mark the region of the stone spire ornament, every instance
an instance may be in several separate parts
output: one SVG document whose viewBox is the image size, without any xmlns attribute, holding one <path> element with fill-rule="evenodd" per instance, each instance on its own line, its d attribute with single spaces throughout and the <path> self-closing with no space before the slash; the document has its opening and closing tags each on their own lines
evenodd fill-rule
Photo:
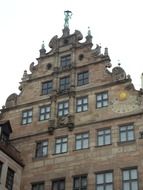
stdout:
<svg viewBox="0 0 143 190">
<path fill-rule="evenodd" d="M 45 45 L 43 40 L 42 42 L 41 49 L 45 49 Z"/>
<path fill-rule="evenodd" d="M 88 27 L 88 30 L 86 38 L 86 42 L 91 43 L 92 43 L 92 37 L 90 27 Z"/>
<path fill-rule="evenodd" d="M 46 53 L 46 51 L 44 42 L 43 40 L 41 47 L 40 51 L 39 49 L 40 53 L 40 57 L 45 55 Z"/>
</svg>

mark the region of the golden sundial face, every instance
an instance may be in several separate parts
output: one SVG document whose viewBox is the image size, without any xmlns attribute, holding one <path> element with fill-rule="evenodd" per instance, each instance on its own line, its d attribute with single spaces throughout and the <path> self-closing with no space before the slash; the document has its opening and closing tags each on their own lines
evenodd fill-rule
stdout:
<svg viewBox="0 0 143 190">
<path fill-rule="evenodd" d="M 134 95 L 129 95 L 127 91 L 120 91 L 116 96 L 112 102 L 112 111 L 113 111 L 117 113 L 124 113 L 133 111 L 137 109 L 138 109 L 139 105 L 139 103 L 136 96 L 135 95 L 133 96 Z"/>
<path fill-rule="evenodd" d="M 129 94 L 125 91 L 121 91 L 119 94 L 119 100 L 121 101 L 125 101 L 127 99 L 128 95 Z"/>
</svg>

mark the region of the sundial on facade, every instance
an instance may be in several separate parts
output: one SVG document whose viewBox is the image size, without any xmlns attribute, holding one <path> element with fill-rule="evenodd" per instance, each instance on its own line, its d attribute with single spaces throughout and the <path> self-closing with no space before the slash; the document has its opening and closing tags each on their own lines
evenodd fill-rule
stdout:
<svg viewBox="0 0 143 190">
<path fill-rule="evenodd" d="M 131 95 L 125 90 L 121 91 L 116 94 L 116 96 L 111 103 L 112 111 L 118 113 L 122 113 L 131 112 L 138 109 L 139 107 L 139 100 L 138 100 L 136 95 Z"/>
</svg>

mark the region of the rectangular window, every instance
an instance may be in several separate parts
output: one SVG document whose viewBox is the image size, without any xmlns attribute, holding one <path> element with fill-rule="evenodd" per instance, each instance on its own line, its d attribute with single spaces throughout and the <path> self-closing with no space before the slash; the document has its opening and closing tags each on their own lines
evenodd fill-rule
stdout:
<svg viewBox="0 0 143 190">
<path fill-rule="evenodd" d="M 84 133 L 76 135 L 75 139 L 76 143 L 75 145 L 76 147 L 75 146 L 76 150 L 78 150 L 85 149 L 89 147 L 89 133 Z"/>
<path fill-rule="evenodd" d="M 62 78 L 61 77 L 59 85 L 60 91 L 62 91 L 66 90 L 70 88 L 70 78 L 71 77 L 67 76 Z"/>
<path fill-rule="evenodd" d="M 51 108 L 49 104 L 48 106 L 44 106 L 40 107 L 40 121 L 47 120 L 51 117 L 50 116 Z"/>
<path fill-rule="evenodd" d="M 36 157 L 43 157 L 48 155 L 48 141 L 41 141 L 43 142 L 38 142 L 36 146 Z"/>
<path fill-rule="evenodd" d="M 58 105 L 58 116 L 63 116 L 68 115 L 69 111 L 69 105 L 68 101 L 63 101 L 65 102 L 60 102 Z"/>
<path fill-rule="evenodd" d="M 96 174 L 96 190 L 113 190 L 113 173 L 111 172 L 103 172 L 105 173 L 100 173 Z"/>
<path fill-rule="evenodd" d="M 40 182 L 32 184 L 32 190 L 44 190 L 44 183 L 43 182 Z"/>
<path fill-rule="evenodd" d="M 65 190 L 65 179 L 57 179 L 56 181 L 55 179 L 52 183 L 52 190 Z"/>
<path fill-rule="evenodd" d="M 120 127 L 120 142 L 124 142 L 131 141 L 135 139 L 134 130 L 134 126 L 131 124 L 123 126 Z"/>
<path fill-rule="evenodd" d="M 98 131 L 97 132 L 97 145 L 100 146 L 111 144 L 111 130 L 109 129 L 103 129 Z"/>
<path fill-rule="evenodd" d="M 71 66 L 71 55 L 67 55 L 62 57 L 61 58 L 61 65 L 59 65 L 63 68 L 68 67 L 70 64 Z"/>
<path fill-rule="evenodd" d="M 77 98 L 76 103 L 76 111 L 79 112 L 83 112 L 88 110 L 88 97 L 79 97 L 81 98 Z"/>
<path fill-rule="evenodd" d="M 1 180 L 2 168 L 3 164 L 0 160 L 0 180 Z M 0 181 L 0 183 L 1 183 L 1 182 Z"/>
<path fill-rule="evenodd" d="M 8 190 L 13 190 L 14 174 L 14 171 L 12 169 L 8 168 L 6 180 L 6 185 L 5 185 Z"/>
<path fill-rule="evenodd" d="M 3 142 L 8 142 L 9 138 L 9 136 L 3 132 L 1 134 L 0 141 Z"/>
<path fill-rule="evenodd" d="M 80 86 L 84 85 L 89 83 L 89 72 L 88 71 L 84 71 L 86 72 L 78 73 L 77 78 L 77 85 Z"/>
<path fill-rule="evenodd" d="M 22 125 L 23 125 L 27 124 L 32 123 L 32 109 L 24 111 L 22 113 Z"/>
<path fill-rule="evenodd" d="M 57 138 L 55 144 L 55 153 L 58 154 L 67 152 L 68 146 L 68 138 L 66 137 L 59 137 L 61 138 Z"/>
<path fill-rule="evenodd" d="M 96 108 L 99 108 L 108 106 L 108 93 L 107 92 L 103 92 L 96 95 Z"/>
<path fill-rule="evenodd" d="M 135 168 L 131 168 L 133 169 L 126 169 L 122 171 L 123 188 L 123 190 L 139 190 L 138 183 L 138 178 L 137 169 Z"/>
<path fill-rule="evenodd" d="M 42 95 L 45 95 L 51 93 L 52 89 L 52 81 L 45 81 L 47 82 L 43 82 L 42 85 Z"/>
<path fill-rule="evenodd" d="M 73 190 L 87 190 L 87 176 L 85 175 L 80 175 L 82 176 L 77 176 L 73 177 Z"/>
</svg>

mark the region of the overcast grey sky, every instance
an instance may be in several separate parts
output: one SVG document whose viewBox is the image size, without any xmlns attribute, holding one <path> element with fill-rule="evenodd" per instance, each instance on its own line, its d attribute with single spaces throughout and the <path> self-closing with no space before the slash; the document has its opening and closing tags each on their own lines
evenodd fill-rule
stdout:
<svg viewBox="0 0 143 190">
<path fill-rule="evenodd" d="M 29 64 L 34 61 L 36 63 L 36 59 L 39 55 L 39 50 L 44 39 L 46 48 L 48 50 L 48 44 L 51 38 L 55 35 L 61 36 L 64 23 L 64 10 L 70 10 L 74 13 L 70 22 L 70 30 L 72 34 L 75 29 L 82 31 L 84 38 L 87 34 L 88 26 L 90 26 L 93 39 L 94 47 L 97 44 L 101 44 L 103 52 L 105 47 L 108 47 L 112 65 L 113 67 L 117 65 L 119 59 L 121 64 L 121 65 L 125 70 L 127 74 L 130 74 L 134 84 L 138 90 L 140 87 L 140 76 L 143 71 L 142 64 L 143 66 L 143 47 L 142 49 L 143 41 L 143 25 L 142 27 L 143 19 L 143 0 L 0 0 L 0 27 L 1 25 L 0 34 L 0 73 L 0 107 L 5 104 L 7 97 L 14 92 L 19 93 L 18 87 L 25 69 L 29 71 Z"/>
</svg>

